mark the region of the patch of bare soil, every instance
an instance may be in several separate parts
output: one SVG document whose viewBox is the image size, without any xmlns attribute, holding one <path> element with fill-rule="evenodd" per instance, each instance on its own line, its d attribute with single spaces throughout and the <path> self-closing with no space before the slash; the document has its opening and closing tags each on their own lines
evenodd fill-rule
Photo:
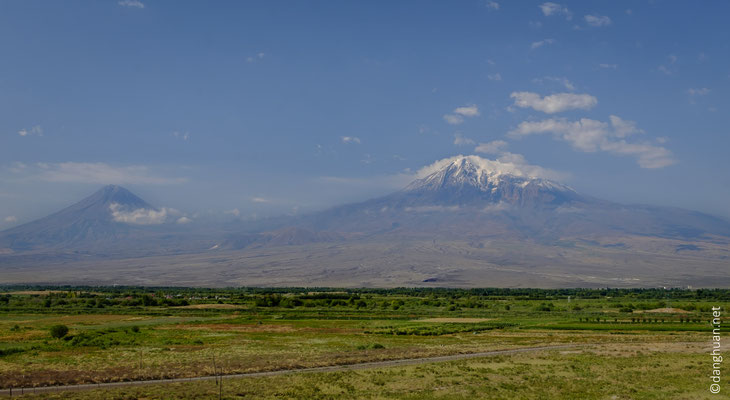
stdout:
<svg viewBox="0 0 730 400">
<path fill-rule="evenodd" d="M 669 307 L 670 308 L 659 308 L 650 310 L 646 310 L 644 311 L 642 312 L 650 313 L 689 313 L 689 311 L 677 308 L 673 308 Z M 637 313 L 641 313 L 642 311 L 636 310 L 633 312 Z"/>
</svg>

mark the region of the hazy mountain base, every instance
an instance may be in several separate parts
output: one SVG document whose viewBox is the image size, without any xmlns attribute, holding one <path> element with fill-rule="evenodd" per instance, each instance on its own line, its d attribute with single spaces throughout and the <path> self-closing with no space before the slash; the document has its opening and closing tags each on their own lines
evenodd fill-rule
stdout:
<svg viewBox="0 0 730 400">
<path fill-rule="evenodd" d="M 211 251 L 203 253 L 116 259 L 66 254 L 62 256 L 0 256 L 3 283 L 63 284 L 67 283 L 104 284 L 211 286 L 308 286 L 375 287 L 421 286 L 432 287 L 647 287 L 730 287 L 730 273 L 727 245 L 720 241 L 689 241 L 639 236 L 622 236 L 585 239 L 565 239 L 548 243 L 514 240 L 452 240 L 401 238 L 395 235 L 338 243 L 320 243 L 303 246 L 281 246 L 236 250 Z"/>
</svg>

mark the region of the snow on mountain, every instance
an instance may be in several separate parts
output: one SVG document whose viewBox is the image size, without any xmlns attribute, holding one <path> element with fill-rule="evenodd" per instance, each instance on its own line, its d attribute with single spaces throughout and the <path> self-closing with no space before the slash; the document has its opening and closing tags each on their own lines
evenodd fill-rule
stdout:
<svg viewBox="0 0 730 400">
<path fill-rule="evenodd" d="M 529 168 L 511 163 L 489 160 L 476 156 L 458 156 L 443 160 L 421 171 L 419 175 L 426 175 L 410 183 L 402 192 L 407 196 L 417 196 L 424 200 L 434 202 L 434 204 L 460 204 L 506 202 L 512 204 L 526 205 L 547 204 L 558 204 L 582 198 L 574 190 L 567 186 L 539 176 L 542 171 L 539 167 Z"/>
</svg>

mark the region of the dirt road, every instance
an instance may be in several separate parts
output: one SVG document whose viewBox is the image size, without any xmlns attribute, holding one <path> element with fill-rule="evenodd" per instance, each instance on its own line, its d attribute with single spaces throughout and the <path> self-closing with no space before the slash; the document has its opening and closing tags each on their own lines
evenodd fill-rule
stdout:
<svg viewBox="0 0 730 400">
<path fill-rule="evenodd" d="M 499 350 L 483 352 L 431 357 L 391 360 L 308 368 L 290 369 L 271 371 L 224 375 L 224 379 L 271 376 L 295 373 L 330 372 L 410 365 L 426 363 L 452 361 L 472 358 L 511 354 L 526 352 L 534 352 L 575 347 L 579 344 L 567 344 L 565 345 L 558 345 Z M 10 396 L 12 391 L 12 396 L 18 396 L 23 394 L 44 393 L 66 391 L 74 391 L 147 385 L 188 382 L 215 380 L 216 376 L 200 376 L 202 377 L 161 379 L 153 380 L 115 382 L 94 384 L 87 384 L 25 388 L 1 389 L 0 396 Z"/>
</svg>

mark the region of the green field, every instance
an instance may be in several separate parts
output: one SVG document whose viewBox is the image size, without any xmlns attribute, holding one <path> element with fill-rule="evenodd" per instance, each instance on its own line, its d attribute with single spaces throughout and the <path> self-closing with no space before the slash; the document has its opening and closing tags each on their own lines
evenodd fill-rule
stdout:
<svg viewBox="0 0 730 400">
<path fill-rule="evenodd" d="M 222 398 L 451 398 L 618 399 L 713 398 L 709 392 L 711 307 L 728 308 L 730 290 L 643 290 L 639 289 L 583 290 L 478 289 L 470 290 L 428 289 L 377 289 L 257 288 L 219 289 L 108 287 L 12 287 L 0 288 L 0 387 L 11 388 L 219 375 L 349 364 L 566 344 L 576 347 L 451 361 L 342 371 L 224 379 L 222 388 L 212 381 L 43 394 L 43 398 L 217 398 L 219 392 Z M 51 328 L 62 324 L 69 329 L 60 339 L 51 336 Z"/>
</svg>

